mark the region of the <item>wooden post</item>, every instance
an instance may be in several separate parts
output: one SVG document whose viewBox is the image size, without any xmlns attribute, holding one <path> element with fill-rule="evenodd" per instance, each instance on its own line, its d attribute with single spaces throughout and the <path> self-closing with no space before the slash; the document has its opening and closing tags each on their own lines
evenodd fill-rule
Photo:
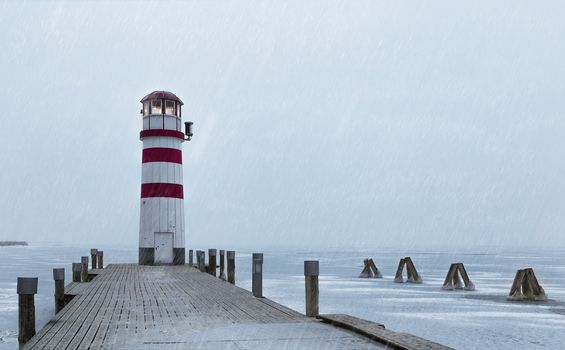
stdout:
<svg viewBox="0 0 565 350">
<path fill-rule="evenodd" d="M 72 270 L 73 282 L 81 282 L 82 263 L 72 263 Z"/>
<path fill-rule="evenodd" d="M 533 289 L 531 285 L 530 280 L 528 277 L 528 269 L 524 269 L 524 277 L 522 281 L 522 293 L 525 299 L 532 299 L 533 293 Z"/>
<path fill-rule="evenodd" d="M 34 296 L 37 292 L 38 278 L 35 277 L 31 278 L 26 278 L 18 277 L 17 282 L 18 304 L 19 319 L 18 326 L 19 333 L 18 334 L 18 340 L 20 348 L 34 336 L 36 332 L 35 329 L 35 311 Z"/>
<path fill-rule="evenodd" d="M 521 299 L 522 296 L 521 291 L 521 287 L 525 272 L 524 270 L 520 269 L 519 271 L 518 269 L 510 291 L 509 296 L 514 298 L 517 299 Z"/>
<path fill-rule="evenodd" d="M 205 256 L 205 252 L 204 251 L 200 251 L 200 271 L 202 272 L 206 272 Z"/>
<path fill-rule="evenodd" d="M 220 250 L 220 271 L 219 278 L 223 280 L 225 280 L 226 279 L 225 270 L 224 260 L 225 252 L 224 250 Z"/>
<path fill-rule="evenodd" d="M 203 270 L 203 266 L 204 262 L 202 260 L 202 252 L 201 250 L 197 250 L 197 266 L 198 270 L 202 272 Z"/>
<path fill-rule="evenodd" d="M 530 285 L 535 296 L 539 298 L 539 296 L 543 294 L 543 299 L 545 299 L 545 293 L 543 289 L 539 283 L 532 268 L 528 268 L 526 273 Z"/>
<path fill-rule="evenodd" d="M 194 254 L 192 249 L 190 249 L 189 252 L 189 266 L 191 266 L 192 268 L 193 264 L 193 256 Z"/>
<path fill-rule="evenodd" d="M 369 259 L 364 259 L 364 267 L 360 275 L 359 274 L 359 278 L 371 278 L 373 277 L 369 262 Z"/>
<path fill-rule="evenodd" d="M 318 283 L 319 269 L 319 261 L 304 261 L 305 288 L 306 306 L 306 316 L 311 317 L 316 317 L 319 313 L 319 287 Z"/>
<path fill-rule="evenodd" d="M 422 283 L 422 280 L 416 269 L 414 264 L 410 257 L 405 257 L 404 259 L 406 264 L 407 274 L 407 282 L 414 283 Z"/>
<path fill-rule="evenodd" d="M 217 250 L 215 249 L 210 249 L 208 250 L 209 256 L 209 266 L 208 273 L 213 276 L 216 277 L 216 260 Z"/>
<path fill-rule="evenodd" d="M 201 250 L 200 253 L 200 260 L 202 263 L 202 272 L 206 272 L 206 252 L 203 250 Z"/>
<path fill-rule="evenodd" d="M 459 271 L 463 280 L 465 286 L 464 289 L 469 291 L 473 291 L 475 290 L 475 286 L 474 285 L 470 279 L 463 264 L 464 263 L 459 263 L 458 266 Z"/>
<path fill-rule="evenodd" d="M 358 276 L 361 278 L 382 278 L 382 274 L 381 273 L 375 264 L 372 258 L 368 258 L 370 259 L 364 259 L 364 267 L 360 275 Z"/>
<path fill-rule="evenodd" d="M 442 289 L 445 290 L 452 290 L 454 289 L 453 282 L 455 272 L 457 268 L 456 264 L 451 264 L 443 284 Z"/>
<path fill-rule="evenodd" d="M 253 253 L 252 256 L 252 292 L 255 297 L 263 297 L 262 292 L 262 276 L 263 254 L 261 253 Z"/>
<path fill-rule="evenodd" d="M 369 266 L 372 272 L 373 276 L 373 278 L 382 278 L 382 275 L 378 268 L 376 266 L 372 258 L 369 258 L 368 260 Z"/>
<path fill-rule="evenodd" d="M 64 268 L 53 268 L 53 277 L 55 285 L 54 302 L 55 300 L 55 314 L 62 310 L 65 304 L 64 289 L 65 272 Z"/>
<path fill-rule="evenodd" d="M 97 267 L 97 254 L 98 250 L 96 249 L 91 249 L 90 251 L 92 263 L 92 269 L 96 269 Z"/>
<path fill-rule="evenodd" d="M 102 269 L 104 268 L 103 259 L 103 251 L 97 251 L 97 263 L 98 269 Z"/>
<path fill-rule="evenodd" d="M 455 289 L 463 289 L 463 283 L 461 278 L 461 274 L 459 270 L 459 267 L 458 264 L 455 270 L 455 273 L 453 277 L 453 285 Z"/>
<path fill-rule="evenodd" d="M 544 290 L 539 283 L 532 268 L 527 268 L 525 269 L 521 269 L 517 271 L 514 281 L 509 294 L 509 299 L 514 300 L 539 301 L 543 301 L 548 300 Z"/>
<path fill-rule="evenodd" d="M 88 260 L 89 260 L 88 256 L 82 256 L 81 259 L 81 281 L 84 282 L 88 282 Z"/>
<path fill-rule="evenodd" d="M 404 258 L 401 258 L 396 272 L 394 282 L 398 283 L 402 283 L 404 282 L 402 273 L 406 262 Z"/>
<path fill-rule="evenodd" d="M 230 283 L 235 284 L 235 251 L 227 251 L 227 281 Z"/>
<path fill-rule="evenodd" d="M 467 273 L 463 263 L 454 263 L 451 264 L 443 284 L 442 290 L 446 290 L 463 289 L 469 291 L 475 290 L 475 286 L 471 281 Z"/>
</svg>

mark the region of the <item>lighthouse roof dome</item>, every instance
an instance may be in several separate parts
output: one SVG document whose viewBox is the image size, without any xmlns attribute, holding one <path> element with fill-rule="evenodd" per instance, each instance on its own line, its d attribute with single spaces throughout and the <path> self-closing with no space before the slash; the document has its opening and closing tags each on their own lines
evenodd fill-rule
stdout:
<svg viewBox="0 0 565 350">
<path fill-rule="evenodd" d="M 140 102 L 144 102 L 148 100 L 155 99 L 162 99 L 173 100 L 178 102 L 182 105 L 184 104 L 174 93 L 167 91 L 154 91 L 149 94 L 143 97 Z"/>
</svg>

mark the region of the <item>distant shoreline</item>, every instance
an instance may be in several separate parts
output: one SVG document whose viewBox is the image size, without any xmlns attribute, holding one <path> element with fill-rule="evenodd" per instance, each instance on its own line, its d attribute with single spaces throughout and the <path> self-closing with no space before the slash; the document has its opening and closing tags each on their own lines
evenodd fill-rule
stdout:
<svg viewBox="0 0 565 350">
<path fill-rule="evenodd" d="M 28 243 L 24 241 L 0 241 L 0 246 L 28 246 Z"/>
</svg>

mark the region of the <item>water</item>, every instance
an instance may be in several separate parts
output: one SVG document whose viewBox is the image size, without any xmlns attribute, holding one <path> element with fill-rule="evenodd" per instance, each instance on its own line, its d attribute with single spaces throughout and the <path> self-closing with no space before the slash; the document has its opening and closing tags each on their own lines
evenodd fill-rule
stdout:
<svg viewBox="0 0 565 350">
<path fill-rule="evenodd" d="M 310 251 L 264 250 L 264 295 L 299 312 L 304 312 L 304 290 L 303 261 L 313 259 L 320 260 L 320 308 L 322 313 L 345 313 L 385 324 L 389 329 L 411 333 L 459 349 L 523 349 L 562 348 L 565 338 L 562 331 L 565 327 L 565 252 L 561 250 L 456 253 L 441 251 L 416 251 L 377 249 L 370 251 Z M 52 267 L 65 267 L 70 281 L 70 262 L 79 261 L 81 255 L 87 255 L 90 247 L 32 243 L 29 247 L 0 247 L 0 254 L 0 349 L 17 349 L 17 312 L 16 277 L 21 276 L 39 276 L 39 289 L 36 298 L 37 323 L 38 329 L 53 315 L 53 294 Z M 517 268 L 533 267 L 550 300 L 544 303 L 526 304 L 506 301 L 505 297 L 508 292 Z M 473 292 L 439 290 L 449 267 L 452 262 L 463 262 L 477 290 Z M 409 254 L 424 280 L 423 284 L 393 284 L 393 277 L 399 258 Z M 239 249 L 236 255 L 236 277 L 238 286 L 250 290 L 251 251 Z M 105 263 L 134 262 L 137 258 L 137 251 L 135 247 L 120 249 L 104 249 Z M 365 257 L 372 257 L 383 274 L 383 279 L 357 279 Z"/>
</svg>

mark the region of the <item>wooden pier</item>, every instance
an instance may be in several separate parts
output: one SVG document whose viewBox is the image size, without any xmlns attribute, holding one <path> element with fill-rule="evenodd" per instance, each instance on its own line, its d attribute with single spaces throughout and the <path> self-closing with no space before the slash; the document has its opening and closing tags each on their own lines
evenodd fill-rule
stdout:
<svg viewBox="0 0 565 350">
<path fill-rule="evenodd" d="M 398 343 L 399 333 L 389 332 L 391 336 L 396 337 L 395 344 L 389 341 L 383 326 L 365 320 L 365 325 L 372 324 L 379 329 L 376 338 L 355 330 L 355 325 L 340 327 L 306 316 L 265 298 L 257 298 L 247 291 L 188 265 L 180 266 L 140 266 L 136 264 L 119 264 L 89 271 L 90 282 L 71 282 L 65 289 L 67 305 L 58 313 L 25 345 L 24 349 L 220 349 L 232 348 L 237 349 L 278 348 L 307 349 L 314 348 L 365 349 L 391 348 L 402 349 L 448 349 L 442 345 L 406 335 L 404 346 L 390 346 Z"/>
</svg>

